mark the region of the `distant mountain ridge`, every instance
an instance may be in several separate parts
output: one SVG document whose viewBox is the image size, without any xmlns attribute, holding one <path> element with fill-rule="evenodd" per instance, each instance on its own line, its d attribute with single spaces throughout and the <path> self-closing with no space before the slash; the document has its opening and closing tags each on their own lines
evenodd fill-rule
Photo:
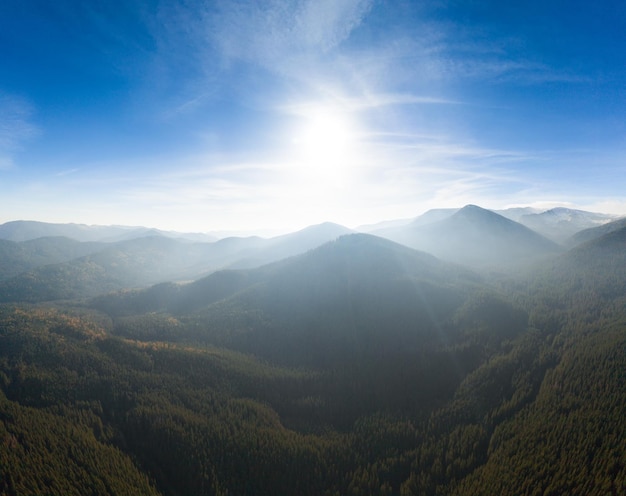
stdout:
<svg viewBox="0 0 626 496">
<path fill-rule="evenodd" d="M 152 228 L 125 226 L 111 226 L 76 224 L 71 223 L 63 224 L 21 220 L 19 221 L 11 221 L 0 225 L 0 239 L 5 239 L 17 242 L 26 241 L 43 237 L 56 237 L 61 236 L 84 242 L 116 242 L 156 235 L 178 239 L 207 242 L 216 241 L 215 237 L 202 233 L 183 233 L 171 231 L 164 231 Z"/>
<path fill-rule="evenodd" d="M 20 242 L 0 239 L 0 301 L 28 301 L 32 302 L 92 296 L 124 288 L 140 288 L 167 281 L 192 281 L 222 269 L 250 269 L 304 253 L 353 231 L 343 226 L 329 222 L 308 227 L 299 231 L 271 238 L 252 237 L 230 237 L 211 242 L 196 242 L 182 238 L 182 234 L 139 228 L 51 224 L 19 221 L 0 225 L 0 236 L 21 238 L 59 231 L 79 237 L 104 239 L 127 238 L 122 241 L 81 242 L 65 237 L 42 237 Z M 544 258 L 554 256 L 565 249 L 531 229 L 500 214 L 474 205 L 468 205 L 460 209 L 435 209 L 407 222 L 384 224 L 394 226 L 376 230 L 372 233 L 409 247 L 476 270 L 494 270 L 501 273 L 526 267 Z M 535 217 L 524 209 L 507 209 L 501 213 L 520 218 L 549 219 L 565 219 L 570 230 L 574 224 L 566 219 L 581 219 L 585 222 L 599 222 L 605 215 L 565 209 L 554 209 Z M 621 226 L 620 220 L 571 238 L 570 247 L 586 236 L 593 238 Z"/>
<path fill-rule="evenodd" d="M 559 243 L 565 242 L 568 238 L 585 229 L 597 227 L 615 220 L 616 216 L 573 209 L 558 207 L 539 213 L 522 215 L 519 219 L 520 223 L 536 231 L 549 239 Z"/>
<path fill-rule="evenodd" d="M 424 223 L 417 222 L 398 228 L 375 231 L 376 234 L 419 250 L 425 251 L 446 260 L 474 267 L 508 267 L 517 266 L 547 255 L 557 253 L 560 249 L 556 244 L 528 228 L 489 210 L 473 205 L 467 205 L 461 209 L 436 221 Z"/>
<path fill-rule="evenodd" d="M 211 243 L 196 243 L 159 236 L 151 236 L 114 243 L 81 243 L 65 238 L 44 238 L 18 243 L 0 240 L 0 254 L 5 251 L 4 263 L 0 263 L 0 301 L 26 301 L 31 302 L 88 297 L 125 288 L 137 288 L 168 281 L 194 280 L 218 270 L 228 268 L 252 268 L 303 253 L 351 231 L 336 224 L 327 223 L 307 228 L 291 234 L 268 239 L 255 237 L 243 238 L 227 238 Z M 53 250 L 43 246 L 51 243 L 56 239 L 65 239 L 68 253 L 63 257 L 49 257 L 43 261 L 25 255 L 26 251 L 21 246 L 37 245 L 42 250 Z M 75 253 L 77 258 L 70 257 L 70 253 Z"/>
<path fill-rule="evenodd" d="M 43 237 L 58 236 L 66 237 L 79 241 L 116 242 L 150 236 L 161 236 L 195 242 L 213 242 L 221 239 L 258 237 L 245 232 L 225 231 L 191 232 L 166 231 L 158 229 L 139 226 L 103 225 L 91 225 L 71 223 L 51 223 L 23 220 L 0 223 L 0 238 L 17 242 Z M 577 232 L 619 219 L 619 215 L 591 212 L 561 207 L 544 210 L 531 207 L 513 207 L 492 211 L 504 217 L 527 226 L 554 241 L 561 243 Z M 457 212 L 460 208 L 434 208 L 414 217 L 386 220 L 373 224 L 366 224 L 355 227 L 353 231 L 374 234 L 389 229 L 397 229 L 411 224 L 422 225 L 442 220 Z M 276 235 L 268 231 L 261 235 L 261 239 L 273 239 L 292 234 Z"/>
</svg>

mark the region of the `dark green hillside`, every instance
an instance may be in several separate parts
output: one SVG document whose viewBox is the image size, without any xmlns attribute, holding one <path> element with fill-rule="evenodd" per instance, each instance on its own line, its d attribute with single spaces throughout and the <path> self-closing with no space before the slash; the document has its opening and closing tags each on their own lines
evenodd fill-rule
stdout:
<svg viewBox="0 0 626 496">
<path fill-rule="evenodd" d="M 332 494 L 331 487 L 344 488 L 355 465 L 351 452 L 352 437 L 331 432 L 318 436 L 302 434 L 284 427 L 277 412 L 299 409 L 301 417 L 315 419 L 309 399 L 319 379 L 316 374 L 267 366 L 254 358 L 215 348 L 178 347 L 159 342 L 144 344 L 112 338 L 89 314 L 67 314 L 48 309 L 8 307 L 0 309 L 0 395 L 0 460 L 4 486 L 0 486 L 0 494 L 39 494 L 52 487 L 50 494 L 154 494 L 147 481 L 153 480 L 162 494 L 249 494 Z"/>
<path fill-rule="evenodd" d="M 102 421 L 88 410 L 69 411 L 64 409 L 54 413 L 21 406 L 18 402 L 10 401 L 0 392 L 0 489 L 2 495 L 29 495 L 42 494 L 64 496 L 69 495 L 82 496 L 86 494 L 102 495 L 115 494 L 155 495 L 159 493 L 128 456 L 115 447 L 101 441 L 99 431 L 102 427 Z"/>
<path fill-rule="evenodd" d="M 626 229 L 621 229 L 579 246 L 541 267 L 526 280 L 528 295 L 528 307 L 531 312 L 531 321 L 540 327 L 549 328 L 553 333 L 563 327 L 580 332 L 601 328 L 606 321 L 623 316 L 625 312 L 626 296 Z"/>
<path fill-rule="evenodd" d="M 105 363 L 89 363 L 94 356 L 88 344 L 103 337 L 103 330 L 85 320 L 45 310 L 10 308 L 1 308 L 0 316 L 0 495 L 36 495 L 132 494 L 153 495 L 159 494 L 130 457 L 110 442 L 112 432 L 102 421 L 102 395 L 87 393 L 82 385 L 89 382 L 85 374 L 90 374 L 94 381 L 112 365 Z"/>
<path fill-rule="evenodd" d="M 410 477 L 400 486 L 402 495 L 441 494 L 471 495 L 482 494 L 583 494 L 587 495 L 626 494 L 626 416 L 626 290 L 626 232 L 614 232 L 571 251 L 544 265 L 527 280 L 512 285 L 522 292 L 510 295 L 528 309 L 533 327 L 510 342 L 510 352 L 503 347 L 467 376 L 457 389 L 452 400 L 431 415 L 425 439 L 415 451 Z"/>
<path fill-rule="evenodd" d="M 473 495 L 512 494 L 536 494 L 559 495 L 566 494 L 605 495 L 626 493 L 626 423 L 623 418 L 626 408 L 626 322 L 603 329 L 601 334 L 587 336 L 565 351 L 558 366 L 547 374 L 535 401 L 512 418 L 499 424 L 490 439 L 486 463 L 461 484 L 455 494 Z"/>
<path fill-rule="evenodd" d="M 534 401 L 525 401 L 514 415 L 497 423 L 490 438 L 484 464 L 459 484 L 454 494 L 472 495 L 479 494 L 574 494 L 597 495 L 626 493 L 626 424 L 623 420 L 626 407 L 626 229 L 608 234 L 578 247 L 540 268 L 526 283 L 526 303 L 531 315 L 530 320 L 543 338 L 535 349 L 535 354 L 549 365 L 542 380 L 534 383 L 540 386 Z M 534 368 L 526 365 L 517 368 L 516 374 L 529 373 Z M 479 385 L 489 383 L 481 378 Z"/>
<path fill-rule="evenodd" d="M 5 401 L 0 414 L 7 432 L 14 434 L 39 459 L 54 456 L 49 464 L 34 465 L 13 456 L 10 433 L 0 448 L 7 480 L 22 481 L 23 494 L 36 494 L 39 481 L 55 480 L 58 487 L 109 494 L 99 486 L 117 487 L 119 477 L 137 494 L 150 489 L 144 482 L 152 479 L 163 494 L 336 494 L 362 494 L 368 487 L 375 495 L 397 491 L 410 474 L 416 447 L 437 451 L 431 428 L 448 430 L 448 425 L 429 427 L 428 418 L 434 407 L 445 402 L 449 388 L 458 382 L 458 355 L 441 350 L 433 356 L 407 353 L 400 369 L 385 359 L 355 368 L 318 371 L 295 370 L 267 365 L 257 359 L 222 349 L 153 342 L 140 343 L 110 337 L 100 317 L 86 313 L 67 313 L 41 308 L 4 307 L 0 313 L 0 379 Z M 106 461 L 96 474 L 78 467 L 88 467 L 92 458 Z M 138 469 L 146 473 L 142 487 L 133 476 Z"/>
</svg>

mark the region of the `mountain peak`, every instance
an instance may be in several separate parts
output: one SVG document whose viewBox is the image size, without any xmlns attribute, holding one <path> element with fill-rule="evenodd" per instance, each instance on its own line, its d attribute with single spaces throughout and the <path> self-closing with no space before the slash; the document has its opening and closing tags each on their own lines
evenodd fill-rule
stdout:
<svg viewBox="0 0 626 496">
<path fill-rule="evenodd" d="M 335 232 L 343 234 L 346 234 L 353 231 L 348 228 L 342 225 L 328 221 L 322 223 L 309 226 L 299 231 L 296 233 L 315 232 L 322 232 L 326 233 Z"/>
<path fill-rule="evenodd" d="M 306 251 L 345 234 L 353 233 L 353 231 L 344 226 L 330 222 L 323 223 L 309 226 L 298 231 L 269 239 L 270 244 L 274 245 L 279 243 L 283 244 L 287 243 L 290 245 L 298 246 L 300 252 Z"/>
<path fill-rule="evenodd" d="M 468 204 L 463 207 L 457 211 L 454 215 L 460 216 L 465 215 L 478 215 L 495 216 L 502 217 L 502 216 L 490 210 L 486 209 L 474 204 Z"/>
<path fill-rule="evenodd" d="M 423 225 L 412 225 L 402 230 L 399 229 L 388 233 L 388 238 L 414 248 L 431 253 L 440 258 L 474 267 L 497 266 L 505 267 L 522 265 L 538 257 L 558 251 L 558 247 L 553 243 L 539 234 L 524 226 L 499 214 L 470 203 L 453 214 L 441 220 Z"/>
<path fill-rule="evenodd" d="M 520 223 L 549 238 L 559 243 L 568 243 L 569 238 L 580 232 L 590 228 L 594 228 L 610 222 L 615 219 L 615 216 L 562 207 L 557 207 L 540 213 L 525 215 L 520 218 Z"/>
<path fill-rule="evenodd" d="M 515 226 L 524 227 L 517 223 L 499 214 L 487 209 L 471 204 L 465 206 L 452 215 L 449 219 L 454 222 L 462 221 L 463 222 L 478 223 L 494 225 L 498 224 L 501 225 L 506 225 L 511 227 Z"/>
</svg>

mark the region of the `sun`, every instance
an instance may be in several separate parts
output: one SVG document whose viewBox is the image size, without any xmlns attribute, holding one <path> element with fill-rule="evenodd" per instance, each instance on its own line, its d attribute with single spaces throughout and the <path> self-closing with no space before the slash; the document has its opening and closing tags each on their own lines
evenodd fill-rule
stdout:
<svg viewBox="0 0 626 496">
<path fill-rule="evenodd" d="M 339 109 L 327 106 L 318 106 L 309 109 L 300 116 L 300 122 L 295 131 L 292 141 L 294 150 L 293 163 L 301 178 L 309 183 L 310 187 L 339 187 L 345 185 L 354 166 L 358 155 L 358 136 L 356 125 L 348 113 Z"/>
</svg>

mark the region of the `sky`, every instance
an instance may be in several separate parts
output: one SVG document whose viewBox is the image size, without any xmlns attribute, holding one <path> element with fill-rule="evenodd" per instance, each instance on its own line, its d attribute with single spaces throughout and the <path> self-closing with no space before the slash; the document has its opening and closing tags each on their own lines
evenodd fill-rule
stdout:
<svg viewBox="0 0 626 496">
<path fill-rule="evenodd" d="M 377 0 L 160 1 L 156 0 L 9 0 L 0 3 L 0 223 L 15 220 L 135 225 L 190 232 L 230 231 L 283 232 L 330 220 L 350 227 L 387 220 L 414 217 L 431 208 L 458 207 L 471 203 L 489 208 L 566 206 L 607 213 L 626 214 L 626 5 L 623 1 Z"/>
</svg>

